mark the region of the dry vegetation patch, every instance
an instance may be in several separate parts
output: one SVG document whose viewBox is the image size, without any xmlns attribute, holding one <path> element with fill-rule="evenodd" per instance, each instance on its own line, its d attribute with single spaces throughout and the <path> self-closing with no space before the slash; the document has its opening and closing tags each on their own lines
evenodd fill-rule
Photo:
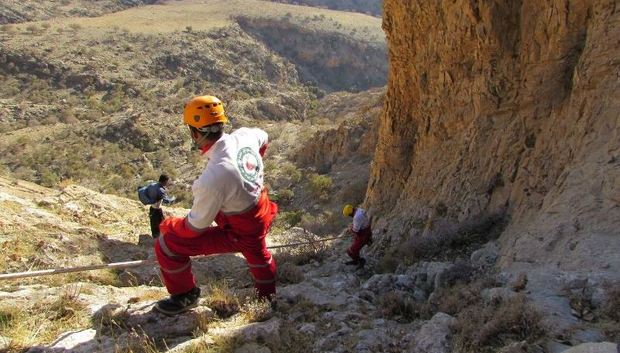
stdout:
<svg viewBox="0 0 620 353">
<path fill-rule="evenodd" d="M 540 315 L 526 300 L 524 296 L 517 297 L 490 303 L 480 306 L 472 306 L 462 311 L 457 317 L 458 321 L 454 340 L 456 349 L 460 352 L 482 353 L 495 352 L 501 347 L 513 341 L 519 342 L 524 340 L 531 343 L 542 337 L 545 331 L 540 322 Z"/>
<path fill-rule="evenodd" d="M 10 338 L 12 342 L 9 352 L 20 352 L 24 348 L 35 344 L 48 343 L 54 340 L 63 332 L 88 327 L 90 322 L 90 315 L 83 301 L 79 299 L 80 285 L 71 285 L 57 295 L 34 302 L 5 302 L 0 305 L 0 328 L 4 335 Z"/>
</svg>

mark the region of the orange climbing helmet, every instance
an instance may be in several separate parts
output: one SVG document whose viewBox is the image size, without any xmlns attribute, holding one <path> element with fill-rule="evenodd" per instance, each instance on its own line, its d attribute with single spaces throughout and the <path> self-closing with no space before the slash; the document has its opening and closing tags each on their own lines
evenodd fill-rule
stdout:
<svg viewBox="0 0 620 353">
<path fill-rule="evenodd" d="M 217 123 L 222 123 L 226 124 L 228 120 L 224 112 L 223 104 L 217 97 L 206 95 L 204 96 L 197 96 L 188 101 L 185 105 L 183 115 L 183 120 L 185 124 L 196 128 L 200 128 Z"/>
</svg>

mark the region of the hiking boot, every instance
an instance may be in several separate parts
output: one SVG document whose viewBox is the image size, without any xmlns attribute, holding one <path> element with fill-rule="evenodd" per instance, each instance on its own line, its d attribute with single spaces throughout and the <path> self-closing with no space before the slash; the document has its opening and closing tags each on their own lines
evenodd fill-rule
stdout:
<svg viewBox="0 0 620 353">
<path fill-rule="evenodd" d="M 357 264 L 358 269 L 359 268 L 363 268 L 366 262 L 365 258 L 360 258 Z"/>
<path fill-rule="evenodd" d="M 200 295 L 200 289 L 197 287 L 195 287 L 189 291 L 185 293 L 175 295 L 171 295 L 169 298 L 161 300 L 157 302 L 154 308 L 158 311 L 164 314 L 169 315 L 174 315 L 185 312 L 192 308 L 197 307 Z"/>
<path fill-rule="evenodd" d="M 352 260 L 344 262 L 345 265 L 357 265 L 359 264 L 359 260 Z"/>
</svg>

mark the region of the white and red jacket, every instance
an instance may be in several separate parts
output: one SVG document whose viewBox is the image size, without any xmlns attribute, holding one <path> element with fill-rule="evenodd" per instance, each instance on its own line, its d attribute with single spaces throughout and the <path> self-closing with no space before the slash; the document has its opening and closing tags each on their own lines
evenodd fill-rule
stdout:
<svg viewBox="0 0 620 353">
<path fill-rule="evenodd" d="M 227 223 L 231 223 L 234 232 L 242 234 L 253 234 L 261 232 L 261 219 L 270 213 L 270 205 L 264 185 L 264 167 L 262 156 L 268 144 L 268 136 L 266 132 L 257 128 L 241 128 L 229 134 L 225 134 L 207 150 L 205 154 L 208 159 L 206 167 L 198 179 L 193 183 L 192 190 L 194 199 L 192 207 L 188 215 L 182 223 L 180 219 L 171 219 L 162 223 L 161 228 L 162 233 L 172 232 L 181 237 L 194 237 L 199 235 L 201 231 L 211 226 L 213 220 L 221 227 L 225 227 Z M 250 212 L 255 208 L 257 212 Z"/>
</svg>

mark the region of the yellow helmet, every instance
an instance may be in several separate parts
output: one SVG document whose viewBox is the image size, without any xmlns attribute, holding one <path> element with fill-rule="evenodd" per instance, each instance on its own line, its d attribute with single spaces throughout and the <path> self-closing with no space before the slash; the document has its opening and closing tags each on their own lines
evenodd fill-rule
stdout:
<svg viewBox="0 0 620 353">
<path fill-rule="evenodd" d="M 205 95 L 207 96 L 199 96 L 193 98 L 185 104 L 183 115 L 184 123 L 196 128 L 200 128 L 217 123 L 227 123 L 228 120 L 224 112 L 223 104 L 217 97 Z"/>
<path fill-rule="evenodd" d="M 353 205 L 349 204 L 346 204 L 343 209 L 343 211 L 342 211 L 344 216 L 351 216 L 353 213 L 354 208 Z"/>
</svg>

